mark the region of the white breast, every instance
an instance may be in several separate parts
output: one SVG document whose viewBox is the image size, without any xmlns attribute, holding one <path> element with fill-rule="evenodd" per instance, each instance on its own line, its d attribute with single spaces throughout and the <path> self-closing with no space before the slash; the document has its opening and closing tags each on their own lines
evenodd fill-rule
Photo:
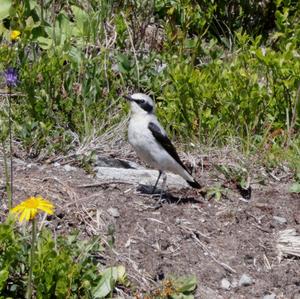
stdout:
<svg viewBox="0 0 300 299">
<path fill-rule="evenodd" d="M 188 180 L 193 180 L 193 179 L 169 154 L 157 141 L 150 130 L 148 129 L 148 125 L 150 121 L 156 123 L 158 126 L 159 124 L 157 120 L 153 115 L 134 115 L 131 119 L 129 124 L 128 131 L 128 138 L 131 145 L 132 145 L 140 159 L 142 160 L 150 166 L 155 169 L 163 171 L 169 171 L 180 175 L 184 178 Z M 161 128 L 163 132 L 165 131 Z"/>
<path fill-rule="evenodd" d="M 131 119 L 129 124 L 128 131 L 128 138 L 129 142 L 133 147 L 140 158 L 151 166 L 156 168 L 156 160 L 153 156 L 153 151 L 156 146 L 154 137 L 148 128 L 149 118 L 147 115 L 134 115 Z"/>
</svg>

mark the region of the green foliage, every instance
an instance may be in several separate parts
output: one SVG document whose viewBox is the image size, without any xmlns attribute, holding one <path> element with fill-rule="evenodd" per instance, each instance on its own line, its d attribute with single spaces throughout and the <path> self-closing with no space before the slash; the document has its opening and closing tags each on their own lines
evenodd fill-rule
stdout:
<svg viewBox="0 0 300 299">
<path fill-rule="evenodd" d="M 222 197 L 222 195 L 225 195 L 226 193 L 226 189 L 221 186 L 221 184 L 216 184 L 218 185 L 211 186 L 207 191 L 206 198 L 209 200 L 213 198 L 214 199 L 217 201 L 220 201 Z"/>
<path fill-rule="evenodd" d="M 24 263 L 26 259 L 26 256 L 24 256 L 24 248 L 19 240 L 19 236 L 15 232 L 15 224 L 12 218 L 10 216 L 4 223 L 0 224 L 0 270 L 1 268 L 0 277 L 0 292 L 1 298 L 6 298 L 2 296 L 5 295 L 10 296 L 7 294 L 15 294 L 16 298 L 20 292 L 20 288 L 25 288 L 22 280 L 18 280 L 18 276 L 24 274 Z"/>
<path fill-rule="evenodd" d="M 202 143 L 210 139 L 215 143 L 224 143 L 229 136 L 238 136 L 247 144 L 255 142 L 266 142 L 265 138 L 276 129 L 282 129 L 287 135 L 291 127 L 296 131 L 299 127 L 299 123 L 292 122 L 299 108 L 298 93 L 300 78 L 300 61 L 295 53 L 297 45 L 296 40 L 282 51 L 276 51 L 271 48 L 260 46 L 260 36 L 253 40 L 246 35 L 237 33 L 237 38 L 240 42 L 239 56 L 234 54 L 226 59 L 219 57 L 211 59 L 210 63 L 195 67 L 186 59 L 173 62 L 175 57 L 170 62 L 168 73 L 170 80 L 164 87 L 161 96 L 163 100 L 160 106 L 161 117 L 180 135 L 187 136 L 196 135 Z"/>
<path fill-rule="evenodd" d="M 1 4 L 0 15 L 0 20 L 1 20 L 9 16 L 9 12 L 11 5 L 11 0 L 3 0 Z"/>
<path fill-rule="evenodd" d="M 1 129 L 0 134 L 0 141 L 3 142 L 6 140 L 9 134 L 8 125 L 8 115 L 5 110 L 1 111 L 0 112 L 0 125 Z"/>
<path fill-rule="evenodd" d="M 161 1 L 156 1 L 155 12 L 161 18 L 166 19 L 166 34 L 169 42 L 166 45 L 170 51 L 178 51 L 181 55 L 185 49 L 193 50 L 192 55 L 195 55 L 198 51 L 199 43 L 201 43 L 201 39 L 205 34 L 212 21 L 216 5 L 211 0 L 196 3 L 191 0 L 185 0 L 181 1 L 171 0 L 167 1 L 159 0 Z M 189 55 L 190 51 L 188 51 Z"/>
<path fill-rule="evenodd" d="M 249 176 L 248 172 L 246 168 L 240 166 L 222 165 L 216 165 L 216 169 L 221 173 L 223 174 L 226 180 L 240 185 L 241 187 L 245 189 L 249 187 L 250 182 L 249 181 Z"/>
<path fill-rule="evenodd" d="M 291 0 L 281 1 L 259 1 L 258 5 L 253 5 L 252 1 L 215 1 L 207 0 L 200 2 L 189 0 L 145 1 L 119 1 L 115 3 L 105 0 L 83 2 L 79 1 L 56 4 L 46 0 L 42 7 L 37 0 L 20 2 L 6 1 L 0 11 L 1 24 L 0 29 L 0 71 L 11 65 L 19 67 L 21 81 L 18 90 L 22 96 L 16 98 L 12 106 L 15 135 L 29 152 L 38 155 L 41 150 L 46 148 L 49 152 L 68 151 L 75 145 L 74 138 L 80 141 L 93 135 L 97 127 L 97 134 L 101 134 L 123 118 L 125 113 L 122 95 L 132 91 L 150 91 L 160 100 L 157 110 L 160 118 L 170 133 L 180 138 L 211 144 L 225 144 L 230 139 L 237 139 L 247 154 L 254 148 L 263 149 L 270 148 L 270 144 L 277 143 L 288 148 L 299 135 L 300 92 L 299 27 L 300 8 L 299 3 Z M 10 30 L 21 30 L 20 40 L 10 43 Z M 278 130 L 283 133 L 273 138 Z M 164 64 L 164 70 L 159 69 Z"/>
<path fill-rule="evenodd" d="M 33 279 L 36 298 L 104 298 L 114 292 L 114 288 L 118 284 L 126 285 L 127 283 L 125 268 L 120 266 L 103 269 L 97 260 L 97 256 L 103 251 L 98 238 L 94 240 L 80 240 L 77 235 L 71 235 L 54 239 L 51 232 L 47 230 L 42 230 L 39 236 L 36 249 L 33 271 Z M 23 298 L 26 288 L 25 283 L 28 272 L 28 257 L 30 250 L 30 238 L 28 234 L 23 235 L 17 228 L 13 219 L 9 217 L 4 223 L 0 224 L 0 298 Z"/>
<path fill-rule="evenodd" d="M 24 141 L 25 148 L 30 149 L 34 148 L 39 149 L 48 146 L 49 151 L 68 150 L 74 132 L 81 136 L 87 136 L 92 133 L 94 126 L 109 127 L 119 120 L 122 114 L 116 115 L 114 111 L 118 111 L 118 94 L 122 82 L 112 70 L 112 64 L 118 61 L 109 58 L 110 50 L 104 44 L 107 32 L 104 27 L 104 20 L 107 16 L 110 8 L 103 0 L 101 7 L 96 12 L 91 8 L 87 11 L 76 5 L 68 7 L 72 15 L 66 13 L 63 8 L 54 15 L 50 13 L 53 8 L 48 4 L 48 10 L 43 9 L 34 1 L 14 4 L 10 18 L 3 24 L 9 24 L 7 29 L 3 26 L 0 31 L 9 42 L 9 28 L 21 30 L 21 38 L 16 45 L 3 45 L 0 50 L 5 55 L 1 55 L 0 64 L 4 70 L 10 63 L 17 64 L 20 70 L 21 83 L 19 88 L 25 95 L 14 103 L 14 117 L 18 137 Z M 107 107 L 111 110 L 106 115 Z M 59 138 L 60 142 L 52 143 Z"/>
<path fill-rule="evenodd" d="M 190 275 L 192 276 L 187 276 L 176 278 L 174 277 L 170 277 L 170 278 L 163 281 L 162 286 L 156 289 L 150 293 L 151 294 L 145 296 L 145 298 L 166 299 L 193 299 L 194 297 L 194 292 L 197 286 L 196 276 Z"/>
<path fill-rule="evenodd" d="M 290 191 L 292 193 L 300 193 L 300 183 L 298 182 L 294 183 L 290 186 L 289 192 Z"/>
<path fill-rule="evenodd" d="M 290 187 L 290 192 L 295 193 L 300 193 L 300 162 L 299 158 L 300 154 L 300 142 L 298 139 L 298 143 L 294 141 L 291 146 L 289 150 L 283 153 L 284 157 L 282 160 L 288 161 L 290 169 L 294 170 L 294 182 Z"/>
<path fill-rule="evenodd" d="M 92 298 L 104 298 L 113 292 L 113 289 L 115 285 L 119 282 L 120 283 L 125 283 L 126 281 L 125 269 L 122 265 L 117 267 L 112 267 L 105 270 L 102 274 L 101 280 L 98 283 L 92 291 Z"/>
</svg>

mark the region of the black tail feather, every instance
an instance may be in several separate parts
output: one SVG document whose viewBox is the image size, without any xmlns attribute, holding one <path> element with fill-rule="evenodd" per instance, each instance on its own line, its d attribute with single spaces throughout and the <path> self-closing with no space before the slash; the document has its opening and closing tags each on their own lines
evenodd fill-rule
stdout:
<svg viewBox="0 0 300 299">
<path fill-rule="evenodd" d="M 193 181 L 187 181 L 188 184 L 192 187 L 197 189 L 201 189 L 202 188 L 200 184 L 195 180 Z"/>
</svg>

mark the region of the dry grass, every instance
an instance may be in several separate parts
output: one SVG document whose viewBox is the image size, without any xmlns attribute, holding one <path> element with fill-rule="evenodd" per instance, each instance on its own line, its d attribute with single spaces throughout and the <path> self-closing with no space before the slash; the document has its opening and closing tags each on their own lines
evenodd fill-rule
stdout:
<svg viewBox="0 0 300 299">
<path fill-rule="evenodd" d="M 297 232 L 295 228 L 290 228 L 279 232 L 278 235 L 277 242 L 276 246 L 278 251 L 278 256 L 280 262 L 284 257 L 300 257 L 300 234 L 298 233 Z"/>
</svg>

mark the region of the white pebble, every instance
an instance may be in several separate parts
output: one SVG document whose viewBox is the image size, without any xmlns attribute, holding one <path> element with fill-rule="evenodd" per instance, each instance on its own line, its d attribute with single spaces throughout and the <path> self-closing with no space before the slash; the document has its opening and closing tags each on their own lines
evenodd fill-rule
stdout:
<svg viewBox="0 0 300 299">
<path fill-rule="evenodd" d="M 116 218 L 120 217 L 120 213 L 118 209 L 116 208 L 110 207 L 112 208 L 110 208 L 106 211 L 112 216 Z"/>
<path fill-rule="evenodd" d="M 252 278 L 246 274 L 243 274 L 240 279 L 239 282 L 239 286 L 248 286 L 252 284 L 253 282 Z"/>
<path fill-rule="evenodd" d="M 273 293 L 266 295 L 262 298 L 265 299 L 276 299 L 276 295 Z"/>
<path fill-rule="evenodd" d="M 277 216 L 273 216 L 273 219 L 279 223 L 282 224 L 286 224 L 287 222 L 286 218 Z"/>
<path fill-rule="evenodd" d="M 227 290 L 229 290 L 231 285 L 231 284 L 228 279 L 224 278 L 221 280 L 221 288 Z"/>
</svg>

